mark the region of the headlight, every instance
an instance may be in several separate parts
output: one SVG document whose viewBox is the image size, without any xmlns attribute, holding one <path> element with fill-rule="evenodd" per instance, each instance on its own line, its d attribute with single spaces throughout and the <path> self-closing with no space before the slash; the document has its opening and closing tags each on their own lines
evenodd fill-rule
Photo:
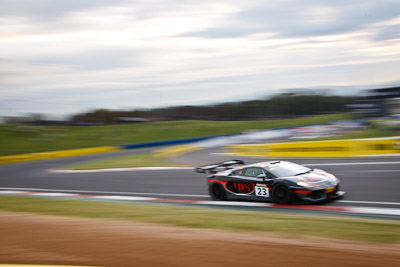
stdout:
<svg viewBox="0 0 400 267">
<path fill-rule="evenodd" d="M 313 187 L 311 185 L 306 182 L 302 181 L 298 182 L 297 183 L 298 186 L 307 187 Z"/>
</svg>

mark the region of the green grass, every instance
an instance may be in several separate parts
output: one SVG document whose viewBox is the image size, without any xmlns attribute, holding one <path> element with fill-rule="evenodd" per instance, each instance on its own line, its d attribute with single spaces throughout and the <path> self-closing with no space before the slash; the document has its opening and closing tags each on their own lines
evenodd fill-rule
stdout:
<svg viewBox="0 0 400 267">
<path fill-rule="evenodd" d="M 98 169 L 119 168 L 142 167 L 153 167 L 155 166 L 160 167 L 173 166 L 177 166 L 177 164 L 174 164 L 168 161 L 168 159 L 157 156 L 155 153 L 147 153 L 145 154 L 133 155 L 116 157 L 86 162 L 77 165 L 73 165 L 65 167 L 62 169 L 83 170 Z"/>
<path fill-rule="evenodd" d="M 195 207 L 188 207 L 153 205 L 145 205 L 133 204 L 51 199 L 15 196 L 0 196 L 0 211 L 17 212 L 28 212 L 44 214 L 97 218 L 108 218 L 144 222 L 158 223 L 177 226 L 196 228 L 236 230 L 243 231 L 255 231 L 304 236 L 311 236 L 350 240 L 386 243 L 400 243 L 400 223 L 397 221 L 347 218 L 343 217 L 329 217 L 294 215 L 283 214 L 271 212 L 210 209 Z"/>
<path fill-rule="evenodd" d="M 333 114 L 300 118 L 279 120 L 239 121 L 175 121 L 157 122 L 134 124 L 109 125 L 99 126 L 66 126 L 62 127 L 58 126 L 28 126 L 0 125 L 0 156 L 9 155 L 69 149 L 113 145 L 170 140 L 224 134 L 231 134 L 253 129 L 267 129 L 288 127 L 322 123 L 341 120 L 350 118 L 350 114 Z"/>
</svg>

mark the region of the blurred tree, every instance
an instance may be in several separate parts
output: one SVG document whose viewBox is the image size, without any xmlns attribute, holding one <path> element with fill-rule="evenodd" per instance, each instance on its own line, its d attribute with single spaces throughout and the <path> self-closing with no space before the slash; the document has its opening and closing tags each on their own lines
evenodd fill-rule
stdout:
<svg viewBox="0 0 400 267">
<path fill-rule="evenodd" d="M 349 97 L 328 95 L 319 93 L 283 93 L 267 99 L 256 100 L 240 102 L 234 102 L 205 106 L 181 106 L 148 110 L 118 111 L 113 111 L 101 109 L 83 114 L 79 114 L 71 118 L 72 122 L 101 123 L 116 123 L 118 117 L 147 118 L 159 118 L 171 120 L 186 120 L 190 119 L 217 120 L 236 120 L 259 119 L 276 118 L 300 116 L 347 112 L 346 106 L 354 101 L 357 97 Z"/>
</svg>

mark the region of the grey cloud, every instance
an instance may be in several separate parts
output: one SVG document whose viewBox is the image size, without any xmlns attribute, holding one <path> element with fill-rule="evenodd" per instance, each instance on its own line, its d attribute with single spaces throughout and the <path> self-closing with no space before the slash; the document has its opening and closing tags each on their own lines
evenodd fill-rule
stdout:
<svg viewBox="0 0 400 267">
<path fill-rule="evenodd" d="M 59 17 L 71 12 L 93 8 L 104 6 L 111 6 L 120 4 L 127 1 L 121 0 L 67 0 L 69 1 L 61 0 L 0 0 L 0 15 L 14 17 L 25 16 L 41 20 L 49 18 Z"/>
<path fill-rule="evenodd" d="M 125 15 L 130 14 L 134 14 L 136 19 L 142 19 L 160 16 L 165 16 L 170 12 L 180 11 L 184 12 L 186 8 L 190 8 L 197 3 L 193 0 L 185 1 L 146 0 L 0 0 L 0 16 L 7 17 L 26 17 L 35 20 L 42 21 L 53 20 L 56 18 L 62 17 L 72 12 L 83 11 L 87 11 L 89 12 L 96 8 L 103 7 L 124 7 L 123 11 Z"/>
<path fill-rule="evenodd" d="M 111 69 L 127 67 L 134 65 L 137 66 L 143 65 L 143 57 L 142 55 L 143 51 L 139 51 L 131 49 L 123 48 L 113 49 L 99 49 L 88 51 L 82 51 L 78 53 L 62 54 L 54 56 L 46 56 L 45 58 L 42 56 L 36 59 L 33 59 L 33 64 L 41 64 L 64 65 L 68 65 L 72 66 L 77 69 L 86 70 L 94 70 Z"/>
<path fill-rule="evenodd" d="M 218 28 L 213 28 L 198 32 L 187 33 L 180 36 L 193 37 L 202 37 L 204 36 L 208 38 L 233 38 L 245 36 L 252 33 L 257 32 L 263 32 L 264 28 L 252 26 L 254 27 L 246 27 L 239 25 L 232 27 L 232 25 L 228 26 L 230 27 Z"/>
<path fill-rule="evenodd" d="M 190 34 L 193 36 L 203 36 L 212 38 L 221 37 L 232 37 L 245 36 L 250 34 L 267 32 L 274 33 L 282 37 L 296 37 L 313 36 L 342 33 L 353 31 L 374 23 L 393 18 L 400 15 L 400 1 L 323 1 L 301 0 L 292 0 L 290 1 L 278 1 L 266 3 L 248 10 L 243 11 L 236 14 L 230 19 L 235 22 L 208 29 L 204 31 Z M 326 8 L 332 8 L 336 10 L 335 18 L 331 20 L 321 21 L 313 21 L 307 12 L 315 7 Z"/>
<path fill-rule="evenodd" d="M 375 40 L 378 41 L 382 41 L 396 39 L 400 39 L 400 25 L 398 24 L 399 25 L 394 25 L 382 28 L 380 28 L 375 36 Z"/>
</svg>

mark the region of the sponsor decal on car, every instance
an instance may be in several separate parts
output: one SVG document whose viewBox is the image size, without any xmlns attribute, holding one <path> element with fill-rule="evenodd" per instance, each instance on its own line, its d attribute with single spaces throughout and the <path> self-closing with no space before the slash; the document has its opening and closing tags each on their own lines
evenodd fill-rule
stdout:
<svg viewBox="0 0 400 267">
<path fill-rule="evenodd" d="M 254 187 L 255 188 L 253 184 L 249 182 L 250 183 L 236 182 L 228 182 L 226 185 L 226 189 L 233 193 L 238 194 L 250 194 L 254 191 Z"/>
</svg>

